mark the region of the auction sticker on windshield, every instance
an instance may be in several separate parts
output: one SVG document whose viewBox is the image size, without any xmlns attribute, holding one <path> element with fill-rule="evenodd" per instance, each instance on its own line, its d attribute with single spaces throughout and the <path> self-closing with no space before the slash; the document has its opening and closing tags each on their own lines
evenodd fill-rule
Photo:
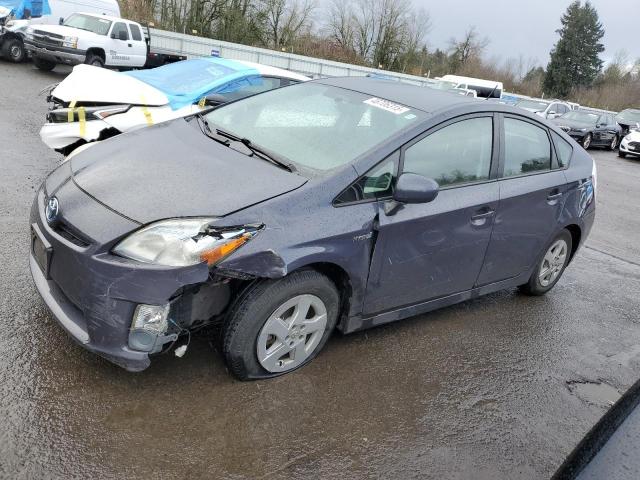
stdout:
<svg viewBox="0 0 640 480">
<path fill-rule="evenodd" d="M 372 98 L 365 100 L 364 103 L 387 111 L 399 115 L 409 111 L 411 109 L 404 106 L 387 100 L 378 98 L 373 96 Z"/>
</svg>

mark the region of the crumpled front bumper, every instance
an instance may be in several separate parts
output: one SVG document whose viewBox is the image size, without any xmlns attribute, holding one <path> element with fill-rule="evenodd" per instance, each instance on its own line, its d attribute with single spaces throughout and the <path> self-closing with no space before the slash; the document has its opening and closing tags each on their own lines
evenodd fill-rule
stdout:
<svg viewBox="0 0 640 480">
<path fill-rule="evenodd" d="M 37 43 L 31 40 L 24 40 L 25 47 L 32 56 L 36 56 L 45 60 L 60 64 L 73 65 L 84 63 L 86 56 L 86 51 L 82 50 L 63 47 L 54 47 L 48 48 Z"/>
<path fill-rule="evenodd" d="M 87 219 L 87 225 L 96 224 L 96 230 L 88 229 L 93 238 L 88 237 L 88 245 L 78 245 L 66 234 L 62 233 L 47 223 L 44 213 L 45 195 L 42 188 L 38 193 L 31 212 L 31 227 L 34 234 L 41 236 L 46 246 L 50 247 L 51 254 L 45 272 L 38 263 L 32 251 L 29 261 L 34 284 L 56 320 L 74 340 L 85 348 L 130 371 L 142 371 L 150 365 L 149 352 L 137 351 L 129 348 L 129 336 L 133 315 L 138 304 L 163 305 L 176 299 L 184 287 L 205 282 L 209 276 L 208 268 L 203 264 L 192 267 L 163 268 L 126 260 L 109 253 L 111 246 L 95 240 L 100 228 L 109 228 L 109 225 L 119 224 L 122 232 L 130 228 L 117 213 L 108 210 L 79 190 L 73 195 L 64 195 L 64 188 L 75 189 L 71 186 L 59 188 L 62 215 L 66 206 L 72 219 L 77 219 L 73 212 L 75 202 L 83 202 L 82 210 Z"/>
<path fill-rule="evenodd" d="M 633 150 L 629 147 L 628 142 L 623 141 L 619 146 L 619 150 L 624 153 L 630 155 L 640 156 L 640 151 L 636 150 Z"/>
<path fill-rule="evenodd" d="M 101 132 L 112 127 L 102 120 L 85 120 L 82 125 L 77 121 L 66 123 L 46 123 L 40 131 L 40 136 L 43 142 L 51 149 L 58 150 L 72 145 L 81 140 L 88 142 L 96 140 L 100 137 Z"/>
</svg>

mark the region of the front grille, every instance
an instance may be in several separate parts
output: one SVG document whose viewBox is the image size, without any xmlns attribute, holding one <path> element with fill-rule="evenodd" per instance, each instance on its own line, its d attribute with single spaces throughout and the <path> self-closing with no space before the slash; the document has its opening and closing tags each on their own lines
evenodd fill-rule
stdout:
<svg viewBox="0 0 640 480">
<path fill-rule="evenodd" d="M 36 29 L 33 34 L 34 41 L 36 41 L 44 45 L 51 46 L 63 46 L 63 36 L 58 34 L 51 33 Z"/>
<path fill-rule="evenodd" d="M 634 141 L 630 142 L 629 141 L 628 147 L 634 150 L 640 150 L 640 142 Z"/>
<path fill-rule="evenodd" d="M 88 247 L 90 244 L 90 242 L 82 236 L 71 227 L 67 224 L 60 220 L 52 229 L 59 235 L 74 244 L 81 247 Z"/>
</svg>

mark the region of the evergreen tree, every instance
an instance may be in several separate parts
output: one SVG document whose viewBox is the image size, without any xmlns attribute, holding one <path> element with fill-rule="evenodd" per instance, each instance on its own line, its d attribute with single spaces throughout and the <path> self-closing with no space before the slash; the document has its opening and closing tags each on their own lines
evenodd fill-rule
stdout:
<svg viewBox="0 0 640 480">
<path fill-rule="evenodd" d="M 599 56 L 604 50 L 604 46 L 600 41 L 604 34 L 604 29 L 599 20 L 597 12 L 588 0 L 583 6 L 580 1 L 576 0 L 569 7 L 561 19 L 562 26 L 558 31 L 560 38 L 552 50 L 544 83 L 545 92 L 560 97 L 566 97 L 574 87 L 590 87 L 602 68 L 603 63 Z"/>
</svg>

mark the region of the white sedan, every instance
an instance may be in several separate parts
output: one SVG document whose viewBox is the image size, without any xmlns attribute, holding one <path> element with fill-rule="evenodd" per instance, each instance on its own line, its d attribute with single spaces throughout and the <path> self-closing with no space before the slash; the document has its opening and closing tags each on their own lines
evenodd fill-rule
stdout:
<svg viewBox="0 0 640 480">
<path fill-rule="evenodd" d="M 619 146 L 618 156 L 624 158 L 628 155 L 636 158 L 640 156 L 640 124 L 635 127 L 636 128 L 631 128 L 628 134 L 622 140 Z"/>
<path fill-rule="evenodd" d="M 47 121 L 40 131 L 41 138 L 47 146 L 65 155 L 84 144 L 105 139 L 126 132 L 196 113 L 207 107 L 291 84 L 309 80 L 306 76 L 278 68 L 249 62 L 210 57 L 188 60 L 167 65 L 153 69 L 127 72 L 122 73 L 83 64 L 74 67 L 73 72 L 51 91 L 48 100 L 52 105 L 47 115 Z"/>
</svg>

